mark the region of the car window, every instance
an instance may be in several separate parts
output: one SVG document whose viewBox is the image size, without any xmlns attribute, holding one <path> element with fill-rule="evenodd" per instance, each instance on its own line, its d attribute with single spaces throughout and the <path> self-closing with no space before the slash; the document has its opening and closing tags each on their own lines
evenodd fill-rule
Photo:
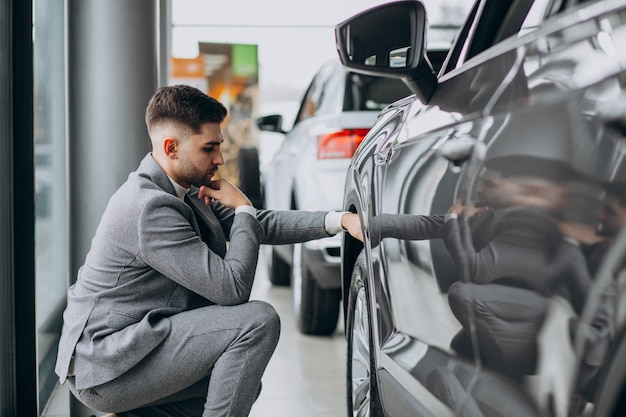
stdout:
<svg viewBox="0 0 626 417">
<path fill-rule="evenodd" d="M 459 61 L 464 44 L 464 40 L 468 38 L 471 27 L 472 27 L 471 22 L 473 22 L 480 6 L 480 2 L 478 0 L 472 8 L 469 13 L 465 24 L 461 28 L 453 44 L 450 52 L 446 58 L 442 67 L 441 74 L 444 74 L 454 69 Z"/>
<path fill-rule="evenodd" d="M 474 35 L 469 44 L 468 52 L 465 60 L 472 58 L 490 47 L 516 33 L 520 30 L 523 19 L 527 14 L 534 2 L 533 0 L 492 0 L 486 2 L 475 30 Z"/>
<path fill-rule="evenodd" d="M 321 107 L 325 97 L 325 93 L 326 85 L 330 80 L 333 70 L 333 65 L 324 65 L 314 77 L 307 90 L 303 99 L 297 116 L 294 125 L 315 115 Z"/>
<path fill-rule="evenodd" d="M 562 3 L 566 0 L 485 0 L 477 2 L 461 32 L 452 52 L 445 66 L 445 72 L 449 72 L 463 63 L 498 43 L 512 36 L 520 36 L 537 28 L 541 22 L 561 9 Z"/>
<path fill-rule="evenodd" d="M 375 77 L 350 73 L 346 77 L 343 111 L 380 111 L 388 105 L 402 98 L 412 94 L 408 87 L 403 81 L 399 79 Z"/>
<path fill-rule="evenodd" d="M 597 0 L 535 0 L 524 19 L 520 29 L 517 33 L 518 37 L 535 30 L 539 26 L 541 22 L 558 13 L 566 9 L 585 2 L 592 1 L 599 1 Z"/>
<path fill-rule="evenodd" d="M 538 28 L 541 22 L 556 12 L 560 10 L 563 3 L 561 0 L 535 0 L 525 17 L 517 34 L 518 37 L 530 32 Z"/>
</svg>

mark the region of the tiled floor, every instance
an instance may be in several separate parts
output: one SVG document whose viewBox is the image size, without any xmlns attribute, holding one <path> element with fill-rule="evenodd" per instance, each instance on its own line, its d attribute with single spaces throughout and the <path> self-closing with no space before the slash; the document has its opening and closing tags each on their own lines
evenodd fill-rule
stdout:
<svg viewBox="0 0 626 417">
<path fill-rule="evenodd" d="M 252 409 L 250 417 L 279 417 L 296 415 L 302 417 L 346 417 L 345 383 L 345 343 L 343 336 L 342 318 L 335 334 L 331 337 L 320 337 L 304 336 L 297 331 L 292 316 L 291 292 L 289 288 L 273 287 L 268 280 L 266 270 L 261 257 L 252 298 L 266 301 L 272 304 L 281 316 L 282 326 L 281 338 L 263 378 L 263 391 Z M 56 392 L 52 401 L 42 417 L 70 417 L 69 392 L 65 387 L 59 387 Z"/>
</svg>

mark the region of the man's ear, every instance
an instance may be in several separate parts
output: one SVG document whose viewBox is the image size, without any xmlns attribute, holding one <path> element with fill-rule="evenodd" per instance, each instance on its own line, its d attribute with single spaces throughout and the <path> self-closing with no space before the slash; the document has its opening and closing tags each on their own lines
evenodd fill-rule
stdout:
<svg viewBox="0 0 626 417">
<path fill-rule="evenodd" d="M 163 151 L 166 156 L 171 159 L 177 159 L 178 157 L 178 141 L 174 138 L 170 137 L 166 137 L 163 141 Z"/>
</svg>

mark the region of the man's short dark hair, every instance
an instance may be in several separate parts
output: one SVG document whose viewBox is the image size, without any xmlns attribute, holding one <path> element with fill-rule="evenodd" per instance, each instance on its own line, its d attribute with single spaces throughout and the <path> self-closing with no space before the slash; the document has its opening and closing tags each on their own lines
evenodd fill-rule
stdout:
<svg viewBox="0 0 626 417">
<path fill-rule="evenodd" d="M 222 123 L 227 114 L 227 110 L 224 105 L 217 100 L 209 96 L 197 88 L 186 85 L 175 85 L 162 87 L 158 89 L 151 99 L 147 107 L 145 118 L 146 124 L 149 130 L 154 126 L 163 122 L 173 122 L 188 127 L 195 133 L 199 133 L 202 124 L 207 123 Z"/>
<path fill-rule="evenodd" d="M 576 175 L 573 169 L 564 161 L 528 155 L 514 154 L 494 157 L 485 161 L 485 167 L 488 169 L 498 171 L 502 177 L 522 177 L 541 178 L 560 183 L 575 179 Z"/>
</svg>

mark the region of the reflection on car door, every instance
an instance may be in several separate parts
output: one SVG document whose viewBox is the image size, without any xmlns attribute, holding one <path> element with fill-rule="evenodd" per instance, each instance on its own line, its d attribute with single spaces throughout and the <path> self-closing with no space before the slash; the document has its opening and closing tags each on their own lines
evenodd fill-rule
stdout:
<svg viewBox="0 0 626 417">
<path fill-rule="evenodd" d="M 451 307 L 466 312 L 467 317 L 458 317 L 461 322 L 467 322 L 473 333 L 465 342 L 455 337 L 453 348 L 460 355 L 465 349 L 487 370 L 502 379 L 512 381 L 532 396 L 539 408 L 558 416 L 565 416 L 587 401 L 593 402 L 594 379 L 609 348 L 609 331 L 602 322 L 611 321 L 613 292 L 607 285 L 597 290 L 601 299 L 584 320 L 582 314 L 591 288 L 601 285 L 593 280 L 594 260 L 590 258 L 588 236 L 594 236 L 598 221 L 596 214 L 601 205 L 602 183 L 619 181 L 621 145 L 599 125 L 598 115 L 625 87 L 615 47 L 624 41 L 623 17 L 608 13 L 571 28 L 565 22 L 528 38 L 528 42 L 514 41 L 509 52 L 480 64 L 480 71 L 467 71 L 462 75 L 471 86 L 504 68 L 501 84 L 484 100 L 482 134 L 476 138 L 483 150 L 472 155 L 476 169 L 469 172 L 467 206 L 491 207 L 488 223 L 483 222 L 477 239 L 470 208 L 466 211 L 463 270 L 463 283 L 450 288 Z M 575 350 L 574 338 L 583 346 L 592 342 L 580 342 L 582 331 L 573 329 L 582 320 L 594 337 L 593 348 Z M 599 34 L 596 27 L 604 21 L 613 23 Z M 590 61 L 596 70 L 590 71 Z"/>
<path fill-rule="evenodd" d="M 386 372 L 393 373 L 408 392 L 419 393 L 421 404 L 437 415 L 448 415 L 463 410 L 475 410 L 468 415 L 481 415 L 479 402 L 485 402 L 484 396 L 490 396 L 490 407 L 503 414 L 514 403 L 516 412 L 507 415 L 530 416 L 536 413 L 525 394 L 500 381 L 492 375 L 481 373 L 480 346 L 476 343 L 471 304 L 463 303 L 464 288 L 460 285 L 470 278 L 465 272 L 466 241 L 471 237 L 462 226 L 467 219 L 464 211 L 456 218 L 446 215 L 457 200 L 468 201 L 471 180 L 479 169 L 481 161 L 446 160 L 440 156 L 441 148 L 447 143 L 479 137 L 484 129 L 485 121 L 480 118 L 456 123 L 456 115 L 431 108 L 423 110 L 431 122 L 436 118 L 446 127 L 407 139 L 391 135 L 390 142 L 381 141 L 377 174 L 381 191 L 380 205 L 370 220 L 370 231 L 378 234 L 375 259 L 379 259 L 380 276 L 387 279 L 373 282 L 381 287 L 376 292 L 380 297 L 375 301 L 380 306 L 376 324 L 381 345 L 381 356 L 378 361 L 383 371 L 379 374 L 380 393 L 386 409 L 411 409 L 412 404 L 402 404 L 402 399 L 395 396 L 399 389 L 384 378 Z M 402 231 L 391 231 L 386 217 L 400 219 Z M 481 383 L 480 387 L 472 387 L 479 375 Z M 434 233 L 431 225 L 438 222 L 440 228 Z M 410 132 L 410 127 L 405 123 L 402 130 Z M 375 224 L 385 224 L 385 228 L 376 228 Z M 481 154 L 475 150 L 466 156 Z M 451 294 L 461 301 L 450 300 Z"/>
<path fill-rule="evenodd" d="M 580 311 L 580 294 L 587 278 L 575 264 L 582 259 L 573 247 L 562 246 L 554 221 L 548 214 L 563 209 L 559 198 L 563 185 L 557 182 L 569 175 L 566 168 L 581 161 L 571 161 L 572 140 L 581 151 L 591 144 L 562 128 L 574 125 L 583 112 L 566 113 L 568 102 L 559 101 L 565 90 L 546 82 L 563 70 L 577 70 L 571 60 L 557 59 L 554 69 L 544 66 L 551 56 L 572 47 L 584 49 L 584 36 L 550 51 L 551 39 L 564 39 L 563 30 L 528 38 L 527 43 L 509 38 L 509 51 L 488 49 L 505 35 L 516 35 L 525 21 L 487 22 L 487 9 L 499 6 L 494 1 L 481 4 L 483 35 L 458 47 L 467 52 L 457 54 L 459 61 L 471 61 L 465 66 L 448 63 L 452 77 L 444 75 L 428 107 L 418 102 L 399 117 L 402 134 L 389 134 L 379 145 L 375 182 L 380 188 L 380 199 L 370 213 L 369 225 L 376 224 L 375 216 L 396 215 L 443 217 L 457 199 L 464 205 L 460 215 L 446 222 L 441 238 L 429 240 L 388 238 L 384 229 L 369 228 L 379 233 L 373 266 L 385 280 L 376 280 L 379 310 L 376 325 L 381 351 L 379 367 L 394 373 L 408 391 L 421 393 L 422 404 L 437 415 L 474 409 L 479 416 L 485 404 L 498 414 L 527 416 L 539 414 L 534 404 L 547 407 L 547 398 L 536 397 L 533 402 L 517 384 L 530 385 L 531 394 L 545 388 L 537 371 L 545 364 L 537 354 L 546 317 L 555 307 L 548 297 L 555 288 L 535 288 L 528 278 L 544 277 L 544 285 L 557 283 L 561 271 L 555 272 L 563 252 L 569 254 L 571 285 L 567 288 L 573 300 L 564 310 Z M 505 168 L 536 168 L 547 200 L 541 208 L 516 205 L 505 217 L 479 207 L 490 179 L 485 174 L 486 163 L 501 153 L 515 154 L 517 165 L 505 160 Z M 446 144 L 468 138 L 475 141 L 477 149 L 460 162 L 442 159 L 436 151 Z M 533 18 L 558 10 L 554 2 L 537 2 L 530 10 Z M 380 392 L 387 409 L 400 400 L 389 396 L 397 388 L 385 386 L 385 378 L 380 379 Z M 588 217 L 594 206 L 578 183 L 576 196 L 590 203 L 573 214 Z M 520 130 L 542 126 L 544 131 L 532 131 L 527 142 L 507 143 L 506 137 L 521 138 Z M 530 100 L 546 98 L 546 104 L 524 112 Z M 533 260 L 546 258 L 544 251 L 559 253 L 541 263 Z M 499 235 L 494 230 L 509 228 L 509 234 Z M 558 329 L 565 332 L 564 319 L 562 315 Z M 499 254 L 498 263 L 487 255 Z M 561 397 L 557 407 L 566 408 Z M 535 159 L 520 158 L 519 152 Z M 490 308 L 500 304 L 502 311 Z M 505 256 L 514 250 L 516 257 Z M 545 170 L 539 168 L 548 159 Z M 532 72 L 542 68 L 541 75 Z"/>
<path fill-rule="evenodd" d="M 387 239 L 381 243 L 381 267 L 386 269 L 388 305 L 403 312 L 388 319 L 396 327 L 383 342 L 381 366 L 404 368 L 430 395 L 424 403 L 436 410 L 435 398 L 453 410 L 479 414 L 486 406 L 502 415 L 512 415 L 508 407 L 515 403 L 515 415 L 537 415 L 536 407 L 565 417 L 576 404 L 570 395 L 584 397 L 587 393 L 594 367 L 576 374 L 576 363 L 591 354 L 576 358 L 570 326 L 580 316 L 592 280 L 581 244 L 562 232 L 564 225 L 583 231 L 596 226 L 595 213 L 600 205 L 598 184 L 618 168 L 599 161 L 617 152 L 614 140 L 604 135 L 591 135 L 602 102 L 613 98 L 625 81 L 619 77 L 620 64 L 612 52 L 624 32 L 605 27 L 612 40 L 603 45 L 597 36 L 597 22 L 624 21 L 621 17 L 607 15 L 576 27 L 576 31 L 554 25 L 551 31 L 528 37 L 526 42 L 509 40 L 510 49 L 493 55 L 489 49 L 466 69 L 461 65 L 452 77 L 444 77 L 428 107 L 403 127 L 409 134 L 388 146 L 389 158 L 381 174 L 383 191 L 380 214 L 442 215 L 458 199 L 464 207 L 460 215 L 445 225 L 456 223 L 457 232 L 443 233 L 444 246 L 436 245 L 439 240 L 424 242 Z M 465 161 L 438 160 L 436 148 L 469 137 L 477 143 Z M 402 166 L 393 161 L 400 153 L 414 153 L 411 165 Z M 602 70 L 589 71 L 590 56 L 602 65 Z M 591 321 L 604 309 L 599 302 L 587 320 Z M 604 339 L 599 336 L 597 349 L 606 349 Z M 385 201 L 401 202 L 397 207 L 385 206 Z M 441 128 L 433 128 L 433 119 L 441 120 Z M 454 167 L 457 162 L 463 167 L 460 176 Z M 412 322 L 411 317 L 432 317 Z M 397 353 L 401 338 L 404 353 Z"/>
</svg>

